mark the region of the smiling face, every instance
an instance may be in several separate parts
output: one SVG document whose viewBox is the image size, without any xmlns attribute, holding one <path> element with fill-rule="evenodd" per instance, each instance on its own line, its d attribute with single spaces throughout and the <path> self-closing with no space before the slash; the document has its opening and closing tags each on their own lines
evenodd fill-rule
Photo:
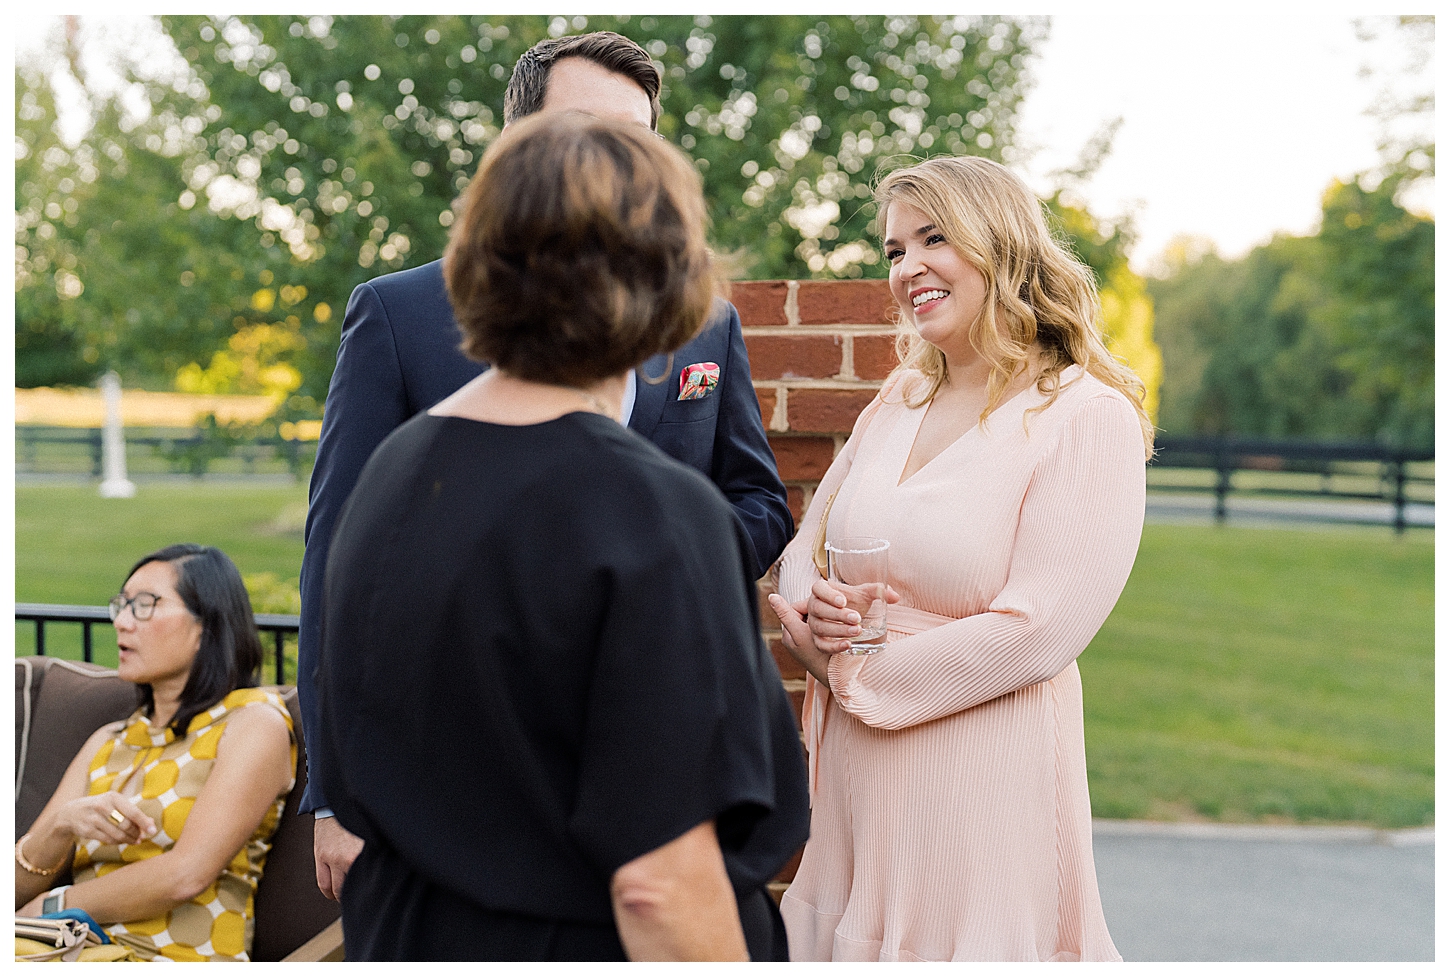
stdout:
<svg viewBox="0 0 1450 977">
<path fill-rule="evenodd" d="M 119 656 L 118 673 L 121 678 L 132 683 L 153 685 L 169 679 L 185 680 L 200 647 L 203 630 L 201 622 L 191 614 L 176 591 L 177 573 L 171 562 L 153 561 L 138 568 L 127 581 L 121 592 L 128 599 L 144 592 L 160 597 L 149 620 L 137 621 L 132 605 L 128 605 L 115 620 Z"/>
<path fill-rule="evenodd" d="M 926 212 L 899 200 L 891 204 L 886 214 L 884 250 L 891 264 L 889 279 L 892 294 L 904 313 L 910 316 L 922 338 L 943 352 L 949 364 L 963 364 L 978 358 L 970 340 L 972 327 L 983 310 L 988 291 L 984 276 L 954 249 Z"/>
</svg>

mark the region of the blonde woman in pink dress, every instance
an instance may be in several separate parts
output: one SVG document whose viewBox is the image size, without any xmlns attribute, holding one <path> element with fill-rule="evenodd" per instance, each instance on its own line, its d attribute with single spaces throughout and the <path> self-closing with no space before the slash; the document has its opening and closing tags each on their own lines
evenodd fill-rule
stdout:
<svg viewBox="0 0 1450 977">
<path fill-rule="evenodd" d="M 876 193 L 892 291 L 906 324 L 903 361 L 858 420 L 852 435 L 825 476 L 780 567 L 779 595 L 770 598 L 791 650 L 810 673 L 804 716 L 813 805 L 810 841 L 782 907 L 793 960 L 1120 960 L 1103 917 L 1093 862 L 1079 673 L 1075 661 L 1112 609 L 1129 575 L 1140 540 L 1152 429 L 1138 378 L 1106 350 L 1097 327 L 1098 306 L 1093 274 L 1052 239 L 1036 196 L 1004 167 L 981 158 L 941 158 L 892 173 Z M 883 537 L 891 543 L 887 645 L 873 656 L 846 655 L 860 618 L 818 573 L 812 551 L 829 504 L 825 537 Z"/>
</svg>

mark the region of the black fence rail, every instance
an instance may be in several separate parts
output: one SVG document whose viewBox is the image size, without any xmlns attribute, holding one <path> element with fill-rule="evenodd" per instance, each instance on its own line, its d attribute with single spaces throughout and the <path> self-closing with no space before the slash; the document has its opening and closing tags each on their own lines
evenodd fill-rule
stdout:
<svg viewBox="0 0 1450 977">
<path fill-rule="evenodd" d="M 15 621 L 32 621 L 35 626 L 34 655 L 46 655 L 46 625 L 52 623 L 79 623 L 81 627 L 83 661 L 93 662 L 92 628 L 96 624 L 111 625 L 108 607 L 28 603 L 16 603 L 15 608 Z M 265 646 L 269 635 L 273 649 L 275 684 L 286 684 L 285 638 L 289 635 L 296 635 L 299 629 L 298 615 L 268 614 L 255 614 L 254 617 Z"/>
<path fill-rule="evenodd" d="M 1395 531 L 1405 531 L 1405 506 L 1413 502 L 1433 503 L 1433 450 L 1408 450 L 1373 444 L 1342 443 L 1224 437 L 1164 437 L 1157 439 L 1155 456 L 1150 467 L 1209 470 L 1215 474 L 1212 486 L 1151 483 L 1153 491 L 1201 491 L 1209 487 L 1215 496 L 1215 518 L 1222 523 L 1227 514 L 1226 500 L 1231 491 L 1255 495 L 1378 501 L 1393 504 Z M 1318 475 L 1306 484 L 1262 483 L 1249 488 L 1233 484 L 1237 472 L 1274 472 Z M 1339 485 L 1348 476 L 1359 476 L 1355 481 L 1375 487 L 1347 490 Z"/>
<path fill-rule="evenodd" d="M 201 477 L 218 461 L 233 459 L 239 461 L 244 471 L 254 471 L 258 463 L 279 462 L 287 472 L 299 479 L 310 466 L 316 451 L 316 443 L 274 436 L 237 440 L 210 435 L 198 429 L 130 428 L 124 432 L 130 469 L 144 471 L 146 458 L 133 455 L 136 448 L 148 449 L 151 457 L 160 459 L 165 469 Z M 58 469 L 71 472 L 89 471 L 93 477 L 101 478 L 103 459 L 103 429 L 36 425 L 16 425 L 16 471 L 29 473 Z"/>
</svg>

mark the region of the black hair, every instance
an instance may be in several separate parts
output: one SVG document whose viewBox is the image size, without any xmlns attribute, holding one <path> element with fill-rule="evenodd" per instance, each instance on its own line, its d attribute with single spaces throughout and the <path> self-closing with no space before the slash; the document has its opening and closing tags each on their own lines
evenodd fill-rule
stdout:
<svg viewBox="0 0 1450 977">
<path fill-rule="evenodd" d="M 609 71 L 626 77 L 638 84 L 649 98 L 651 110 L 651 129 L 657 128 L 661 108 L 660 103 L 661 77 L 650 57 L 636 42 L 614 32 L 602 31 L 588 34 L 544 39 L 525 52 L 516 63 L 505 92 L 504 109 L 505 124 L 538 112 L 544 104 L 550 71 L 558 61 L 573 57 L 585 59 Z"/>
<path fill-rule="evenodd" d="M 144 565 L 157 561 L 171 564 L 177 575 L 176 590 L 187 610 L 203 625 L 201 640 L 176 712 L 169 726 L 178 738 L 184 736 L 192 719 L 218 702 L 235 689 L 257 686 L 263 653 L 248 594 L 237 567 L 227 555 L 213 547 L 181 542 L 164 548 L 141 558 L 126 575 L 127 581 Z M 138 685 L 138 700 L 149 716 L 154 711 L 154 695 L 150 684 Z"/>
</svg>

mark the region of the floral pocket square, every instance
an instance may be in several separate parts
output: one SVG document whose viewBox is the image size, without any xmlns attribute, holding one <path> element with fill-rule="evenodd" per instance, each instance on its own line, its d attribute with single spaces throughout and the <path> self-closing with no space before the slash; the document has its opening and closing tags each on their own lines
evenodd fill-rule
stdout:
<svg viewBox="0 0 1450 977">
<path fill-rule="evenodd" d="M 680 390 L 677 399 L 681 401 L 701 399 L 707 396 L 719 384 L 720 368 L 715 362 L 702 362 L 689 365 L 682 370 L 680 377 Z"/>
</svg>

